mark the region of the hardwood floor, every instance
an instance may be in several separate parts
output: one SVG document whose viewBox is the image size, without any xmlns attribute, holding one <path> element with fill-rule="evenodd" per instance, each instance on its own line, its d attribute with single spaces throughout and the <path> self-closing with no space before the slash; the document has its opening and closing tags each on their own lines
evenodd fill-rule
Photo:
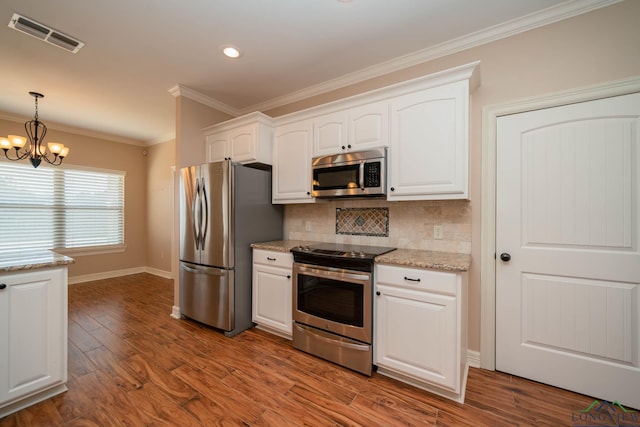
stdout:
<svg viewBox="0 0 640 427">
<path fill-rule="evenodd" d="M 572 425 L 572 413 L 587 407 L 595 399 L 503 374 L 470 368 L 465 404 L 461 405 L 377 374 L 366 377 L 293 349 L 289 341 L 256 329 L 244 332 L 233 338 L 226 338 L 221 333 L 188 320 L 176 320 L 169 316 L 173 300 L 173 281 L 146 274 L 129 276 L 69 286 L 69 371 L 68 392 L 1 419 L 0 426 L 138 426 L 155 425 L 178 426 L 227 425 L 263 426 L 396 425 L 418 426 L 433 425 L 441 426 Z"/>
</svg>

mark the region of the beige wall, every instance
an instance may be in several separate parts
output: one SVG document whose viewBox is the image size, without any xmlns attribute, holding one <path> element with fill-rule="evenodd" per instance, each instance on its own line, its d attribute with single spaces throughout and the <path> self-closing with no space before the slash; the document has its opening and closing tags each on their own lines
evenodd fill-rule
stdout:
<svg viewBox="0 0 640 427">
<path fill-rule="evenodd" d="M 470 272 L 469 313 L 469 347 L 473 350 L 480 350 L 480 249 L 481 164 L 482 110 L 484 106 L 498 104 L 584 86 L 640 75 L 640 1 L 629 0 L 599 10 L 416 66 L 343 89 L 265 112 L 274 117 L 383 86 L 480 60 L 481 64 L 481 87 L 474 92 L 471 102 L 470 145 L 470 171 L 471 249 L 473 261 Z M 286 229 L 296 228 L 291 222 L 296 219 L 290 216 L 292 210 L 287 208 Z M 399 226 L 409 228 L 414 227 L 410 221 Z M 424 223 L 430 221 L 429 213 L 425 212 Z M 426 231 L 417 231 L 426 237 Z M 311 206 L 312 214 L 317 214 Z"/>
<path fill-rule="evenodd" d="M 174 180 L 175 160 L 175 139 L 163 143 L 147 147 L 147 215 L 146 266 L 163 273 L 167 276 L 171 276 L 173 227 Z"/>
<path fill-rule="evenodd" d="M 45 141 L 57 141 L 69 146 L 71 150 L 68 158 L 64 160 L 64 164 L 122 171 L 126 172 L 125 181 L 125 243 L 127 247 L 125 253 L 120 253 L 86 256 L 74 256 L 76 263 L 69 266 L 69 278 L 146 266 L 146 245 L 147 235 L 146 226 L 147 200 L 146 182 L 147 172 L 147 158 L 143 155 L 144 147 L 121 143 L 106 139 L 82 135 L 53 129 L 50 124 Z M 13 134 L 24 134 L 23 123 L 0 119 L 0 135 Z"/>
</svg>

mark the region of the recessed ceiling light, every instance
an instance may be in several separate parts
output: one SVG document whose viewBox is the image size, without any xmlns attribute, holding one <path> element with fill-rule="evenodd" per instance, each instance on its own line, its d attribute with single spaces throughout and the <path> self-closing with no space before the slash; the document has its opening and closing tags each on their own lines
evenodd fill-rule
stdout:
<svg viewBox="0 0 640 427">
<path fill-rule="evenodd" d="M 236 48 L 232 46 L 227 45 L 221 47 L 222 51 L 224 55 L 230 58 L 238 58 L 240 55 L 240 51 Z"/>
</svg>

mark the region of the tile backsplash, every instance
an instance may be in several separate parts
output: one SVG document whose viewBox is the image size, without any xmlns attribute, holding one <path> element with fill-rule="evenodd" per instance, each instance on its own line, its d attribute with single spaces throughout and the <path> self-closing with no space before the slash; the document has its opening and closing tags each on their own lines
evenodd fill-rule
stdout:
<svg viewBox="0 0 640 427">
<path fill-rule="evenodd" d="M 406 249 L 418 249 L 471 254 L 471 209 L 470 202 L 466 200 L 391 202 L 376 200 L 347 200 L 345 201 L 329 201 L 312 204 L 298 204 L 286 205 L 285 210 L 284 238 L 292 240 L 304 240 L 382 246 L 389 246 Z M 337 210 L 351 214 L 358 214 L 357 209 L 371 213 L 370 208 L 388 208 L 388 236 L 377 236 L 339 233 Z M 433 234 L 435 225 L 442 226 L 443 234 L 442 239 L 434 239 Z M 378 213 L 372 217 L 381 218 Z M 350 228 L 343 227 L 342 232 Z"/>
<path fill-rule="evenodd" d="M 388 237 L 389 233 L 389 208 L 336 208 L 336 234 L 357 235 L 365 236 Z"/>
</svg>

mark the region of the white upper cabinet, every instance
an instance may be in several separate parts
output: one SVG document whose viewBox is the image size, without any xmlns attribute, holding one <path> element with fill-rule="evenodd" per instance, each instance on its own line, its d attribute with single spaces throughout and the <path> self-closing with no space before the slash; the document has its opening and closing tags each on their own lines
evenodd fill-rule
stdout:
<svg viewBox="0 0 640 427">
<path fill-rule="evenodd" d="M 469 84 L 467 79 L 431 88 L 394 98 L 391 102 L 391 141 L 388 162 L 388 200 L 464 199 L 468 198 L 468 136 Z"/>
<path fill-rule="evenodd" d="M 272 119 L 261 113 L 253 113 L 205 128 L 206 154 L 208 162 L 215 162 L 230 159 L 235 162 L 243 163 L 257 163 L 272 164 L 272 144 L 273 138 Z"/>
<path fill-rule="evenodd" d="M 379 102 L 364 105 L 346 110 L 320 116 L 314 119 L 313 142 L 313 157 L 344 152 L 365 150 L 371 148 L 388 146 L 388 102 Z"/>
<path fill-rule="evenodd" d="M 304 120 L 277 127 L 274 133 L 272 188 L 272 203 L 313 203 L 315 199 L 311 195 L 311 152 L 313 125 L 312 120 Z"/>
<path fill-rule="evenodd" d="M 327 114 L 316 118 L 313 123 L 313 156 L 329 155 L 347 150 L 347 115 L 345 111 Z"/>
</svg>

